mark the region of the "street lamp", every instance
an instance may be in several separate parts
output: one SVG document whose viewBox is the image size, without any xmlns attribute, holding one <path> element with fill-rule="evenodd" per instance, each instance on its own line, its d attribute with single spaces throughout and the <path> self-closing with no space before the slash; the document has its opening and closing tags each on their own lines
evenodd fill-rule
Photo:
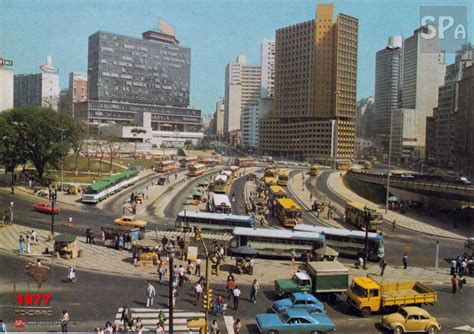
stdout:
<svg viewBox="0 0 474 334">
<path fill-rule="evenodd" d="M 50 184 L 49 189 L 49 199 L 51 203 L 52 207 L 51 214 L 51 237 L 55 236 L 54 235 L 54 208 L 57 197 L 57 192 L 55 187 L 52 187 Z"/>
<path fill-rule="evenodd" d="M 13 224 L 13 220 L 14 216 L 13 216 L 14 214 L 13 209 L 14 203 L 12 200 L 10 203 L 10 214 L 11 212 L 10 217 L 11 215 L 10 220 L 10 224 Z"/>
<path fill-rule="evenodd" d="M 61 165 L 61 194 L 64 190 L 64 157 L 63 157 Z M 61 150 L 63 147 L 63 141 L 64 131 L 67 129 L 60 129 L 61 133 Z"/>
<path fill-rule="evenodd" d="M 370 222 L 370 212 L 367 206 L 365 207 L 364 208 L 364 213 L 365 233 L 365 241 L 364 254 L 364 258 L 363 269 L 366 269 L 366 265 L 368 258 L 368 230 Z"/>
<path fill-rule="evenodd" d="M 188 206 L 191 204 L 192 197 L 186 197 L 186 200 L 184 204 L 183 202 L 184 206 L 184 226 L 186 226 L 187 228 L 186 221 L 186 215 Z"/>
<path fill-rule="evenodd" d="M 174 256 L 176 252 L 176 250 L 172 243 L 168 243 L 168 244 L 165 249 L 169 259 L 169 328 L 168 333 L 173 334 L 173 279 L 174 281 L 173 272 L 173 266 Z"/>
</svg>

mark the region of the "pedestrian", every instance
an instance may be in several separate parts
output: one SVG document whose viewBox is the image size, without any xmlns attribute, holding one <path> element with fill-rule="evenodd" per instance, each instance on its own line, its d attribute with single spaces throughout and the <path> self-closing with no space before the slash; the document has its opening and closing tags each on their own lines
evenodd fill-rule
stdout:
<svg viewBox="0 0 474 334">
<path fill-rule="evenodd" d="M 461 274 L 459 278 L 458 283 L 458 284 L 459 291 L 461 294 L 463 286 L 466 282 L 466 281 L 463 275 Z"/>
<path fill-rule="evenodd" d="M 310 202 L 312 202 L 313 196 L 312 192 L 311 194 L 310 192 Z"/>
<path fill-rule="evenodd" d="M 167 240 L 166 236 L 163 236 L 162 240 L 161 241 L 163 249 L 164 250 L 165 250 L 168 242 L 168 238 Z"/>
<path fill-rule="evenodd" d="M 0 333 L 7 333 L 7 329 L 6 324 L 2 321 L 4 320 L 0 319 Z"/>
<path fill-rule="evenodd" d="M 236 319 L 233 325 L 234 334 L 239 334 L 242 326 L 241 324 L 241 320 L 240 319 Z"/>
<path fill-rule="evenodd" d="M 456 261 L 454 258 L 451 261 L 450 274 L 452 277 L 455 273 L 456 269 Z"/>
<path fill-rule="evenodd" d="M 186 274 L 188 277 L 189 278 L 192 274 L 193 267 L 191 259 L 190 261 L 189 259 L 186 267 Z"/>
<path fill-rule="evenodd" d="M 181 265 L 179 265 L 178 272 L 179 277 L 178 284 L 180 286 L 182 286 L 184 282 L 185 276 L 185 270 L 183 266 Z"/>
<path fill-rule="evenodd" d="M 104 331 L 103 329 L 104 334 L 110 334 L 115 333 L 114 330 L 113 326 L 111 322 L 107 321 L 105 325 Z"/>
<path fill-rule="evenodd" d="M 89 228 L 87 228 L 86 231 L 86 242 L 87 244 L 91 243 L 90 233 L 91 229 Z"/>
<path fill-rule="evenodd" d="M 467 270 L 467 268 L 468 262 L 467 264 L 467 259 L 463 259 L 461 265 L 461 275 L 462 275 L 466 274 Z"/>
<path fill-rule="evenodd" d="M 197 258 L 195 262 L 195 274 L 196 276 L 200 276 L 201 263 L 201 259 Z"/>
<path fill-rule="evenodd" d="M 32 230 L 31 234 L 31 238 L 30 238 L 32 242 L 36 245 L 38 244 L 38 239 L 37 232 L 34 230 Z"/>
<path fill-rule="evenodd" d="M 122 208 L 122 214 L 124 215 L 126 211 L 126 203 L 128 202 L 124 202 Z"/>
<path fill-rule="evenodd" d="M 137 319 L 134 326 L 134 333 L 139 334 L 141 334 L 143 330 L 143 325 L 142 320 L 141 318 L 137 318 Z"/>
<path fill-rule="evenodd" d="M 225 250 L 224 246 L 222 243 L 219 248 L 219 253 L 222 259 L 224 260 Z"/>
<path fill-rule="evenodd" d="M 219 327 L 216 320 L 215 319 L 212 321 L 211 328 L 210 326 L 211 332 L 209 333 L 214 334 L 218 334 L 220 330 L 219 331 Z"/>
<path fill-rule="evenodd" d="M 198 305 L 202 291 L 203 291 L 203 289 L 199 281 L 198 281 L 195 286 L 194 288 L 195 296 L 196 306 Z"/>
<path fill-rule="evenodd" d="M 394 218 L 394 221 L 392 223 L 392 232 L 394 232 L 396 227 L 396 221 Z"/>
<path fill-rule="evenodd" d="M 126 333 L 127 329 L 127 328 L 132 326 L 132 319 L 131 314 L 127 306 L 124 306 L 123 309 L 121 317 L 121 321 L 123 321 L 124 330 Z"/>
<path fill-rule="evenodd" d="M 453 275 L 451 278 L 452 292 L 454 294 L 456 293 L 458 284 L 458 280 L 456 276 L 457 275 Z"/>
<path fill-rule="evenodd" d="M 164 333 L 165 323 L 167 321 L 167 317 L 166 316 L 161 309 L 158 316 L 158 323 L 159 325 L 163 330 Z"/>
<path fill-rule="evenodd" d="M 228 299 L 230 300 L 233 294 L 233 292 L 235 288 L 235 281 L 231 278 L 228 277 L 227 281 L 226 282 L 226 287 L 228 294 Z"/>
<path fill-rule="evenodd" d="M 408 256 L 405 252 L 402 259 L 402 260 L 404 268 L 405 269 L 407 269 L 408 263 Z"/>
<path fill-rule="evenodd" d="M 255 305 L 256 303 L 256 298 L 258 291 L 260 287 L 258 282 L 257 279 L 254 279 L 253 283 L 252 283 L 250 295 L 250 299 Z"/>
<path fill-rule="evenodd" d="M 162 326 L 161 327 L 159 322 L 157 322 L 155 330 L 155 334 L 165 334 L 165 332 Z"/>
<path fill-rule="evenodd" d="M 176 172 L 175 174 L 175 179 L 176 181 L 178 176 Z"/>
<path fill-rule="evenodd" d="M 70 319 L 69 315 L 66 310 L 63 310 L 60 319 L 60 324 L 62 333 L 67 333 L 68 331 L 68 323 Z"/>
<path fill-rule="evenodd" d="M 382 259 L 380 263 L 380 265 L 381 271 L 380 276 L 383 276 L 385 269 L 387 265 L 386 261 L 384 260 L 386 259 Z"/>
<path fill-rule="evenodd" d="M 292 267 L 296 266 L 295 265 L 296 254 L 295 249 L 292 249 L 291 256 Z"/>
<path fill-rule="evenodd" d="M 240 289 L 236 286 L 235 287 L 233 290 L 233 294 L 234 310 L 238 311 L 239 301 L 241 293 Z"/>
<path fill-rule="evenodd" d="M 26 253 L 29 254 L 31 253 L 31 247 L 30 238 L 27 234 L 26 239 Z"/>
<path fill-rule="evenodd" d="M 95 245 L 94 233 L 92 229 L 90 231 L 90 243 Z M 71 220 L 72 222 L 72 218 L 70 218 Z"/>
<path fill-rule="evenodd" d="M 235 202 L 235 195 L 233 192 L 232 197 L 232 202 Z"/>
<path fill-rule="evenodd" d="M 32 188 L 32 182 L 31 177 L 28 182 L 29 188 Z"/>
<path fill-rule="evenodd" d="M 252 275 L 253 275 L 254 268 L 255 262 L 255 261 L 252 257 L 249 261 L 249 274 Z"/>
<path fill-rule="evenodd" d="M 148 282 L 148 284 L 146 288 L 146 293 L 147 299 L 146 306 L 147 308 L 151 306 L 153 306 L 154 300 L 156 293 L 154 286 L 150 283 L 152 282 Z"/>
<path fill-rule="evenodd" d="M 74 284 L 76 281 L 76 271 L 74 266 L 72 264 L 69 268 L 68 279 L 69 283 L 70 283 Z"/>
<path fill-rule="evenodd" d="M 159 266 L 158 267 L 158 272 L 160 285 L 163 284 L 163 281 L 165 273 L 164 265 L 163 261 L 161 261 Z"/>
<path fill-rule="evenodd" d="M 23 236 L 24 235 L 20 235 L 19 242 L 19 253 L 22 254 L 25 252 L 25 240 Z"/>
<path fill-rule="evenodd" d="M 361 268 L 359 269 L 364 269 L 364 258 L 361 256 L 359 256 L 358 261 L 358 269 Z"/>
<path fill-rule="evenodd" d="M 121 233 L 118 238 L 118 247 L 119 251 L 122 251 L 124 247 L 124 239 Z"/>
</svg>

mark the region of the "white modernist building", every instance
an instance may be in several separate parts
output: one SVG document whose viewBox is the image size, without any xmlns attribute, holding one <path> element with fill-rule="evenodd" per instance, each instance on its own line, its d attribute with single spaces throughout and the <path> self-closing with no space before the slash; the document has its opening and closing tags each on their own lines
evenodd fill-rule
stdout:
<svg viewBox="0 0 474 334">
<path fill-rule="evenodd" d="M 0 113 L 5 110 L 13 108 L 14 92 L 13 88 L 14 86 L 14 76 L 13 71 L 4 69 L 0 69 Z"/>
<path fill-rule="evenodd" d="M 274 90 L 275 68 L 275 41 L 271 40 L 264 39 L 261 44 L 261 98 L 273 98 Z"/>
</svg>

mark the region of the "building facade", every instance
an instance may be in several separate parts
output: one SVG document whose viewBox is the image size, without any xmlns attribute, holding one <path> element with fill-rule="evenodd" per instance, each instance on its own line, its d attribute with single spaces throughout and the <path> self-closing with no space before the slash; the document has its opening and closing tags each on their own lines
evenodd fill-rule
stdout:
<svg viewBox="0 0 474 334">
<path fill-rule="evenodd" d="M 5 110 L 13 108 L 14 104 L 14 74 L 12 70 L 0 69 L 0 113 Z"/>
<path fill-rule="evenodd" d="M 403 36 L 390 36 L 387 47 L 377 52 L 376 57 L 375 82 L 375 125 L 374 129 L 377 140 L 381 145 L 384 152 L 388 154 L 391 116 L 391 112 L 400 108 L 403 56 Z"/>
<path fill-rule="evenodd" d="M 20 74 L 14 76 L 14 107 L 26 107 L 41 106 L 51 108 L 55 110 L 58 110 L 60 92 L 59 83 L 59 75 L 52 73 L 38 73 L 36 74 Z"/>
<path fill-rule="evenodd" d="M 225 136 L 229 139 L 229 133 L 235 130 L 240 130 L 240 120 L 242 111 L 250 106 L 257 105 L 260 99 L 261 81 L 261 67 L 256 65 L 250 65 L 246 64 L 246 57 L 240 54 L 237 58 L 235 63 L 230 63 L 226 66 L 225 75 L 224 119 L 224 130 Z"/>
<path fill-rule="evenodd" d="M 459 82 L 458 111 L 456 116 L 455 129 L 456 134 L 455 139 L 455 146 L 454 153 L 455 161 L 455 167 L 460 171 L 470 174 L 474 173 L 474 90 L 474 65 L 471 65 L 463 70 L 462 78 Z"/>
<path fill-rule="evenodd" d="M 258 105 L 252 106 L 247 108 L 242 111 L 240 128 L 241 130 L 241 144 L 245 145 L 245 146 L 250 148 L 254 151 L 258 149 L 259 131 L 259 123 L 261 119 L 267 116 L 267 114 L 271 108 L 272 100 L 271 98 L 261 98 Z"/>
<path fill-rule="evenodd" d="M 368 139 L 374 137 L 375 128 L 374 123 L 375 116 L 374 111 L 374 107 L 375 101 L 374 97 L 370 96 L 370 97 L 363 99 L 359 100 L 356 105 L 356 109 L 355 122 L 356 132 L 355 134 L 356 138 L 363 138 Z"/>
<path fill-rule="evenodd" d="M 312 161 L 327 162 L 337 159 L 351 159 L 354 155 L 356 92 L 358 19 L 340 13 L 333 21 L 333 4 L 321 4 L 316 7 L 316 19 L 276 30 L 275 49 L 276 53 L 275 66 L 275 92 L 273 108 L 269 116 L 260 121 L 260 131 L 259 146 L 262 153 L 274 156 L 285 156 Z"/>
<path fill-rule="evenodd" d="M 274 94 L 275 70 L 275 41 L 264 39 L 261 44 L 261 94 L 260 94 L 262 98 L 273 98 Z"/>
<path fill-rule="evenodd" d="M 88 89 L 86 102 L 76 102 L 75 107 L 75 115 L 91 123 L 113 123 L 125 125 L 133 125 L 136 113 L 151 112 L 151 126 L 154 131 L 173 132 L 200 132 L 202 123 L 200 110 L 189 108 L 190 75 L 191 49 L 180 46 L 171 28 L 165 31 L 147 31 L 142 34 L 142 39 L 136 38 L 100 31 L 95 33 L 89 37 L 88 72 Z"/>
<path fill-rule="evenodd" d="M 220 99 L 220 100 L 216 102 L 216 106 L 214 116 L 214 123 L 215 129 L 214 133 L 217 135 L 222 137 L 224 134 L 224 99 Z"/>
<path fill-rule="evenodd" d="M 75 103 L 87 101 L 87 74 L 75 72 L 71 72 L 69 75 L 69 93 L 68 95 L 69 99 L 68 103 L 70 112 L 73 117 L 75 116 L 75 108 L 74 110 Z"/>
</svg>

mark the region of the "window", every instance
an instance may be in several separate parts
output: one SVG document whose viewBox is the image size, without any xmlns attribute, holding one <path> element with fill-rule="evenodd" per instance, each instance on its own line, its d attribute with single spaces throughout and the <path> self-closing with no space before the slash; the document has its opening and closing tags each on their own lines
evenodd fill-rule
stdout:
<svg viewBox="0 0 474 334">
<path fill-rule="evenodd" d="M 373 297 L 377 297 L 379 295 L 379 291 L 376 289 L 371 289 L 370 292 L 370 296 Z"/>
</svg>

